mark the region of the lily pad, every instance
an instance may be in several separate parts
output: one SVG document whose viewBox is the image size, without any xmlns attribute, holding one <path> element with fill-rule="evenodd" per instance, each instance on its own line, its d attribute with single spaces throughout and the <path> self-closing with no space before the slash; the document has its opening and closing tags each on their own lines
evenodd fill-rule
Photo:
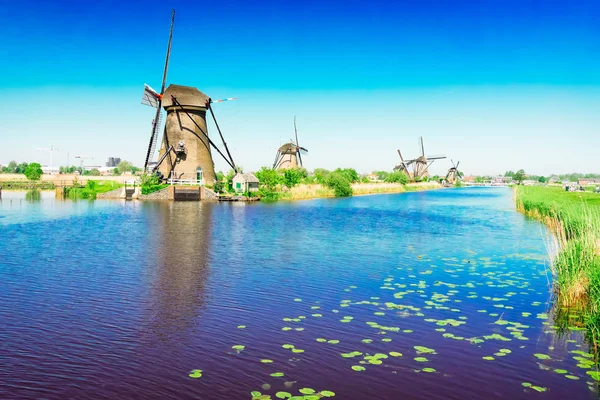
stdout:
<svg viewBox="0 0 600 400">
<path fill-rule="evenodd" d="M 425 362 L 430 361 L 427 358 L 423 357 L 418 357 L 414 358 L 415 361 L 420 362 Z"/>
<path fill-rule="evenodd" d="M 301 388 L 303 389 L 299 389 L 299 392 L 306 395 L 314 394 L 315 392 L 315 390 L 311 388 Z"/>
<path fill-rule="evenodd" d="M 358 365 L 355 365 L 351 367 L 354 371 L 363 371 L 366 369 L 362 366 Z"/>
<path fill-rule="evenodd" d="M 586 374 L 590 376 L 593 379 L 597 381 L 600 381 L 600 372 L 596 371 L 587 371 Z"/>
<path fill-rule="evenodd" d="M 190 371 L 189 377 L 194 378 L 196 379 L 201 377 L 202 375 L 202 370 L 198 369 L 193 369 L 195 370 Z"/>
<path fill-rule="evenodd" d="M 240 352 L 245 349 L 245 346 L 243 345 L 235 345 L 231 347 L 233 348 L 231 349 L 237 350 L 235 351 Z"/>
<path fill-rule="evenodd" d="M 550 359 L 551 357 L 545 354 L 537 353 L 535 353 L 534 356 L 539 359 L 544 360 Z"/>
<path fill-rule="evenodd" d="M 275 394 L 276 397 L 280 399 L 284 399 L 292 397 L 291 393 L 287 392 L 280 391 Z"/>
<path fill-rule="evenodd" d="M 324 397 L 334 397 L 335 395 L 335 393 L 331 391 L 323 390 L 325 391 L 321 391 L 319 394 Z"/>
<path fill-rule="evenodd" d="M 261 361 L 260 359 L 261 363 L 273 363 L 273 360 L 267 359 L 261 359 Z"/>
<path fill-rule="evenodd" d="M 422 371 L 430 373 L 436 372 L 436 370 L 432 368 L 423 368 Z"/>
<path fill-rule="evenodd" d="M 284 376 L 284 373 L 280 372 L 277 372 L 270 374 L 270 376 L 275 377 L 280 377 Z"/>
<path fill-rule="evenodd" d="M 422 346 L 414 346 L 414 348 L 417 352 L 418 353 L 430 353 L 435 354 L 435 350 L 433 349 Z"/>
</svg>

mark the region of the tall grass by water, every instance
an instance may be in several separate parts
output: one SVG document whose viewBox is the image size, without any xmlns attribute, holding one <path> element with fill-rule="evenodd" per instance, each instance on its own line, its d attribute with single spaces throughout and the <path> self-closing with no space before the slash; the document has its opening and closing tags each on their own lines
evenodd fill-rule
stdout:
<svg viewBox="0 0 600 400">
<path fill-rule="evenodd" d="M 442 187 L 436 182 L 423 182 L 421 183 L 410 183 L 405 185 L 398 183 L 355 183 L 351 185 L 353 194 L 355 196 L 359 195 L 397 193 L 434 189 Z M 334 190 L 325 186 L 316 184 L 310 185 L 299 185 L 281 193 L 279 198 L 282 200 L 297 200 L 317 198 L 335 197 Z"/>
<path fill-rule="evenodd" d="M 557 187 L 518 187 L 516 195 L 517 208 L 522 212 L 545 223 L 553 231 L 557 252 L 551 255 L 554 259 L 551 268 L 554 279 L 554 287 L 559 307 L 577 308 L 584 316 L 583 323 L 587 329 L 594 345 L 600 344 L 600 195 L 586 192 L 567 192 Z"/>
</svg>

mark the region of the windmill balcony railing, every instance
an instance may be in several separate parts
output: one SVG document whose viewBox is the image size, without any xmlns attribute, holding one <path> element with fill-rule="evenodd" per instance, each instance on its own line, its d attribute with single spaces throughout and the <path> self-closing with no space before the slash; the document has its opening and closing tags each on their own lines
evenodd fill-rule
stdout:
<svg viewBox="0 0 600 400">
<path fill-rule="evenodd" d="M 170 179 L 167 181 L 169 185 L 194 186 L 204 186 L 204 182 L 203 180 L 183 179 Z"/>
</svg>

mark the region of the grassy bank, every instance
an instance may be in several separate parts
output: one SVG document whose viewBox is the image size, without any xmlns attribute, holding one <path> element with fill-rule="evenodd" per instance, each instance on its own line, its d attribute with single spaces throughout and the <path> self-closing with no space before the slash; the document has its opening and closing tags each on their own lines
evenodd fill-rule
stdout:
<svg viewBox="0 0 600 400">
<path fill-rule="evenodd" d="M 124 185 L 120 183 L 115 181 L 101 181 L 101 182 L 90 180 L 83 186 L 65 187 L 67 197 L 73 199 L 96 199 L 97 194 L 105 193 L 112 190 L 117 189 Z"/>
<path fill-rule="evenodd" d="M 47 190 L 51 190 L 55 188 L 54 182 L 44 181 L 14 180 L 16 181 L 4 181 L 0 182 L 0 188 L 7 190 L 26 190 L 30 189 Z"/>
<path fill-rule="evenodd" d="M 395 193 L 409 192 L 423 190 L 435 189 L 441 187 L 438 183 L 430 182 L 412 183 L 404 185 L 397 183 L 356 183 L 351 185 L 353 196 L 376 194 Z M 298 200 L 320 198 L 335 197 L 333 189 L 317 184 L 310 185 L 299 185 L 289 190 L 280 193 L 279 200 Z"/>
<path fill-rule="evenodd" d="M 574 308 L 581 312 L 582 318 L 581 323 L 588 330 L 588 334 L 594 345 L 598 345 L 600 337 L 600 195 L 591 193 L 567 192 L 561 188 L 551 187 L 517 187 L 516 200 L 518 210 L 545 223 L 553 231 L 558 250 L 551 267 L 554 279 L 554 287 L 558 307 L 567 308 Z"/>
</svg>

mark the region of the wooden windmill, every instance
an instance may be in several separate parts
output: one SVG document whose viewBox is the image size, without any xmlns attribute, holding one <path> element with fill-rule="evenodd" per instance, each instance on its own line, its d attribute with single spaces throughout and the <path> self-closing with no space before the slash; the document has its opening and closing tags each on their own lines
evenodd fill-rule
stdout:
<svg viewBox="0 0 600 400">
<path fill-rule="evenodd" d="M 295 142 L 293 139 L 279 147 L 273 166 L 273 169 L 283 169 L 303 167 L 301 154 L 307 154 L 308 150 L 305 148 L 299 145 L 296 123 L 296 116 L 294 118 Z"/>
<path fill-rule="evenodd" d="M 451 160 L 453 166 L 449 169 L 447 174 L 445 178 L 445 181 L 451 184 L 454 184 L 458 179 L 459 181 L 463 179 L 463 175 L 462 174 L 458 169 L 458 167 L 460 163 L 460 161 L 457 162 L 455 166 L 453 160 Z"/>
<path fill-rule="evenodd" d="M 395 171 L 400 171 L 404 172 L 414 181 L 419 180 L 428 176 L 428 169 L 435 160 L 446 159 L 446 155 L 425 156 L 423 137 L 419 138 L 421 155 L 416 158 L 408 160 L 404 160 L 400 150 L 397 151 L 400 157 L 401 163 L 394 168 Z"/>
<path fill-rule="evenodd" d="M 171 84 L 165 91 L 167 72 L 171 46 L 175 12 L 173 9 L 167 53 L 160 94 L 145 84 L 142 103 L 156 108 L 156 115 L 153 121 L 153 127 L 145 164 L 145 170 L 150 173 L 158 172 L 165 179 L 169 179 L 173 183 L 180 181 L 212 185 L 215 180 L 214 164 L 211 152 L 212 148 L 219 153 L 236 173 L 237 169 L 222 134 L 211 106 L 212 99 L 194 87 Z M 208 135 L 206 114 L 209 110 L 227 154 L 227 157 Z M 161 107 L 165 109 L 167 114 L 161 147 L 158 161 L 153 164 L 152 159 L 155 151 L 160 125 Z M 234 100 L 236 98 L 228 98 L 214 102 Z"/>
</svg>

